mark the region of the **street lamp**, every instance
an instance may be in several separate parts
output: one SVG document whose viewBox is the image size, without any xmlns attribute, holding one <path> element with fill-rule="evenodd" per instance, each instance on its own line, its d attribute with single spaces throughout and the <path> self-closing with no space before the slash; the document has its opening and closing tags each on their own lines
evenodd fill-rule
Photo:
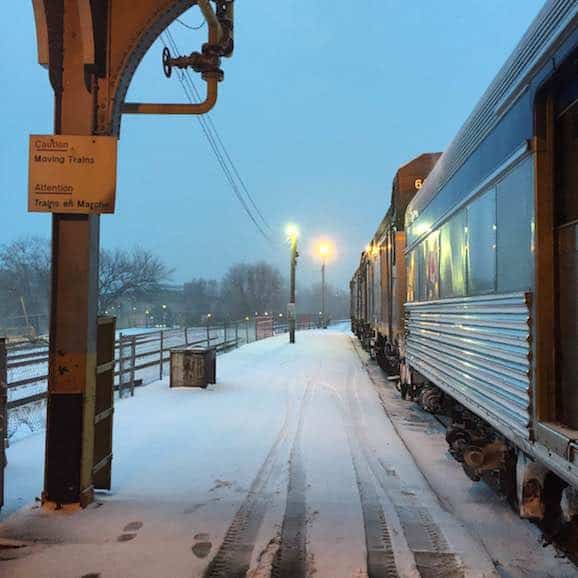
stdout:
<svg viewBox="0 0 578 578">
<path fill-rule="evenodd" d="M 331 248 L 330 244 L 326 242 L 321 242 L 318 248 L 318 252 L 321 259 L 321 319 L 322 327 L 327 328 L 326 313 L 326 290 L 325 273 L 326 263 L 331 253 Z"/>
<path fill-rule="evenodd" d="M 290 262 L 290 298 L 287 311 L 288 315 L 289 338 L 291 343 L 295 343 L 296 308 L 295 297 L 296 273 L 297 259 L 299 255 L 297 249 L 298 229 L 295 225 L 291 224 L 286 227 L 287 237 L 291 247 Z"/>
<path fill-rule="evenodd" d="M 319 253 L 322 261 L 321 272 L 321 312 L 322 318 L 321 320 L 323 328 L 327 327 L 326 320 L 326 296 L 325 273 L 326 261 L 330 251 L 328 244 L 322 243 L 319 248 Z"/>
</svg>

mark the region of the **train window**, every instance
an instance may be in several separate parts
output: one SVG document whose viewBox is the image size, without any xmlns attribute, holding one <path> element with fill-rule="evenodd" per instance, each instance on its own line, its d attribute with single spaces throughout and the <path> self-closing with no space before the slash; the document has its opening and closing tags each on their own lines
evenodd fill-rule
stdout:
<svg viewBox="0 0 578 578">
<path fill-rule="evenodd" d="M 472 295 L 495 292 L 496 262 L 496 229 L 495 190 L 493 189 L 471 203 L 467 208 L 468 218 L 467 253 L 467 278 L 468 294 Z"/>
<path fill-rule="evenodd" d="M 419 279 L 417 278 L 418 272 L 417 261 L 416 257 L 418 252 L 420 248 L 418 247 L 412 251 L 408 254 L 407 261 L 407 302 L 413 302 L 417 300 L 416 292 L 419 285 Z"/>
<path fill-rule="evenodd" d="M 440 235 L 440 293 L 443 298 L 464 296 L 466 293 L 466 212 L 465 209 L 455 215 L 441 228 Z"/>
<path fill-rule="evenodd" d="M 430 234 L 422 245 L 424 248 L 424 287 L 425 293 L 424 298 L 427 300 L 439 299 L 439 239 L 440 235 L 438 230 Z"/>
<path fill-rule="evenodd" d="M 376 322 L 382 321 L 381 310 L 381 249 L 379 249 L 379 245 L 377 245 L 378 248 L 374 257 L 373 262 L 373 320 Z"/>
<path fill-rule="evenodd" d="M 416 289 L 416 296 L 419 301 L 427 300 L 427 292 L 426 287 L 427 283 L 426 270 L 426 243 L 422 242 L 416 249 L 417 267 L 418 271 Z"/>
<path fill-rule="evenodd" d="M 533 159 L 529 157 L 521 163 L 497 185 L 497 292 L 504 292 L 530 289 L 533 284 L 534 205 L 533 198 Z"/>
</svg>

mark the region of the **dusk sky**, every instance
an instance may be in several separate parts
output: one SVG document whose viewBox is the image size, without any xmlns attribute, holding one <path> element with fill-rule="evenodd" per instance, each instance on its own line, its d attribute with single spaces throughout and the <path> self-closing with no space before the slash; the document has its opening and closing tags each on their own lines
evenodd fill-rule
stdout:
<svg viewBox="0 0 578 578">
<path fill-rule="evenodd" d="M 172 282 L 179 283 L 199 276 L 219 278 L 232 263 L 265 259 L 287 273 L 289 252 L 283 233 L 286 222 L 296 222 L 301 228 L 300 280 L 306 283 L 318 278 L 318 264 L 311 255 L 315 240 L 323 236 L 333 239 L 338 252 L 328 268 L 328 281 L 345 289 L 362 251 L 388 207 L 392 179 L 397 168 L 423 152 L 443 151 L 543 4 L 543 0 L 360 0 L 356 2 L 288 0 L 275 2 L 237 1 L 234 57 L 224 61 L 225 81 L 221 83 L 219 100 L 211 116 L 242 177 L 274 233 L 273 244 L 263 239 L 226 182 L 195 117 L 123 117 L 120 145 L 116 214 L 102 216 L 102 245 L 107 248 L 141 246 L 157 252 L 174 271 Z M 0 244 L 26 234 L 50 236 L 50 215 L 27 213 L 27 135 L 52 133 L 53 99 L 46 70 L 37 65 L 32 1 L 5 2 L 0 34 L 3 112 L 0 145 Z M 161 43 L 157 41 L 144 59 L 134 79 L 127 100 L 180 102 L 186 100 L 176 77 L 164 78 L 160 63 Z M 207 29 L 194 32 L 175 22 L 170 28 L 183 54 L 199 49 Z M 196 6 L 181 18 L 193 27 L 202 21 Z"/>
</svg>

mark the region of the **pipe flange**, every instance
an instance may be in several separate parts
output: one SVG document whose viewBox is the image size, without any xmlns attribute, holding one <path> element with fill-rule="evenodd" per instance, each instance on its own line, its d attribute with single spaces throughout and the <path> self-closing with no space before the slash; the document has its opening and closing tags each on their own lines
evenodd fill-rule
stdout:
<svg viewBox="0 0 578 578">
<path fill-rule="evenodd" d="M 224 72 L 220 69 L 216 69 L 218 70 L 214 70 L 204 71 L 202 74 L 202 78 L 206 81 L 210 79 L 215 79 L 219 82 L 223 81 L 224 77 Z"/>
</svg>

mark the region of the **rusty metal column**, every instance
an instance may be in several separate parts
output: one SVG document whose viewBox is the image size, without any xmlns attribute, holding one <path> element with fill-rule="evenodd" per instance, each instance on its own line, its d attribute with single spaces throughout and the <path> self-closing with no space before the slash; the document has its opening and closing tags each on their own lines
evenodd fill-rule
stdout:
<svg viewBox="0 0 578 578">
<path fill-rule="evenodd" d="M 79 503 L 83 506 L 93 500 L 92 482 L 96 354 L 99 229 L 99 216 L 54 214 L 52 229 L 52 268 L 50 336 L 46 449 L 43 501 L 59 505 Z M 84 64 L 80 19 L 76 0 L 60 0 L 62 11 L 52 22 L 52 26 L 60 27 L 61 46 L 52 46 L 51 76 L 55 90 L 55 134 L 93 135 L 96 115 L 96 83 Z"/>
</svg>

